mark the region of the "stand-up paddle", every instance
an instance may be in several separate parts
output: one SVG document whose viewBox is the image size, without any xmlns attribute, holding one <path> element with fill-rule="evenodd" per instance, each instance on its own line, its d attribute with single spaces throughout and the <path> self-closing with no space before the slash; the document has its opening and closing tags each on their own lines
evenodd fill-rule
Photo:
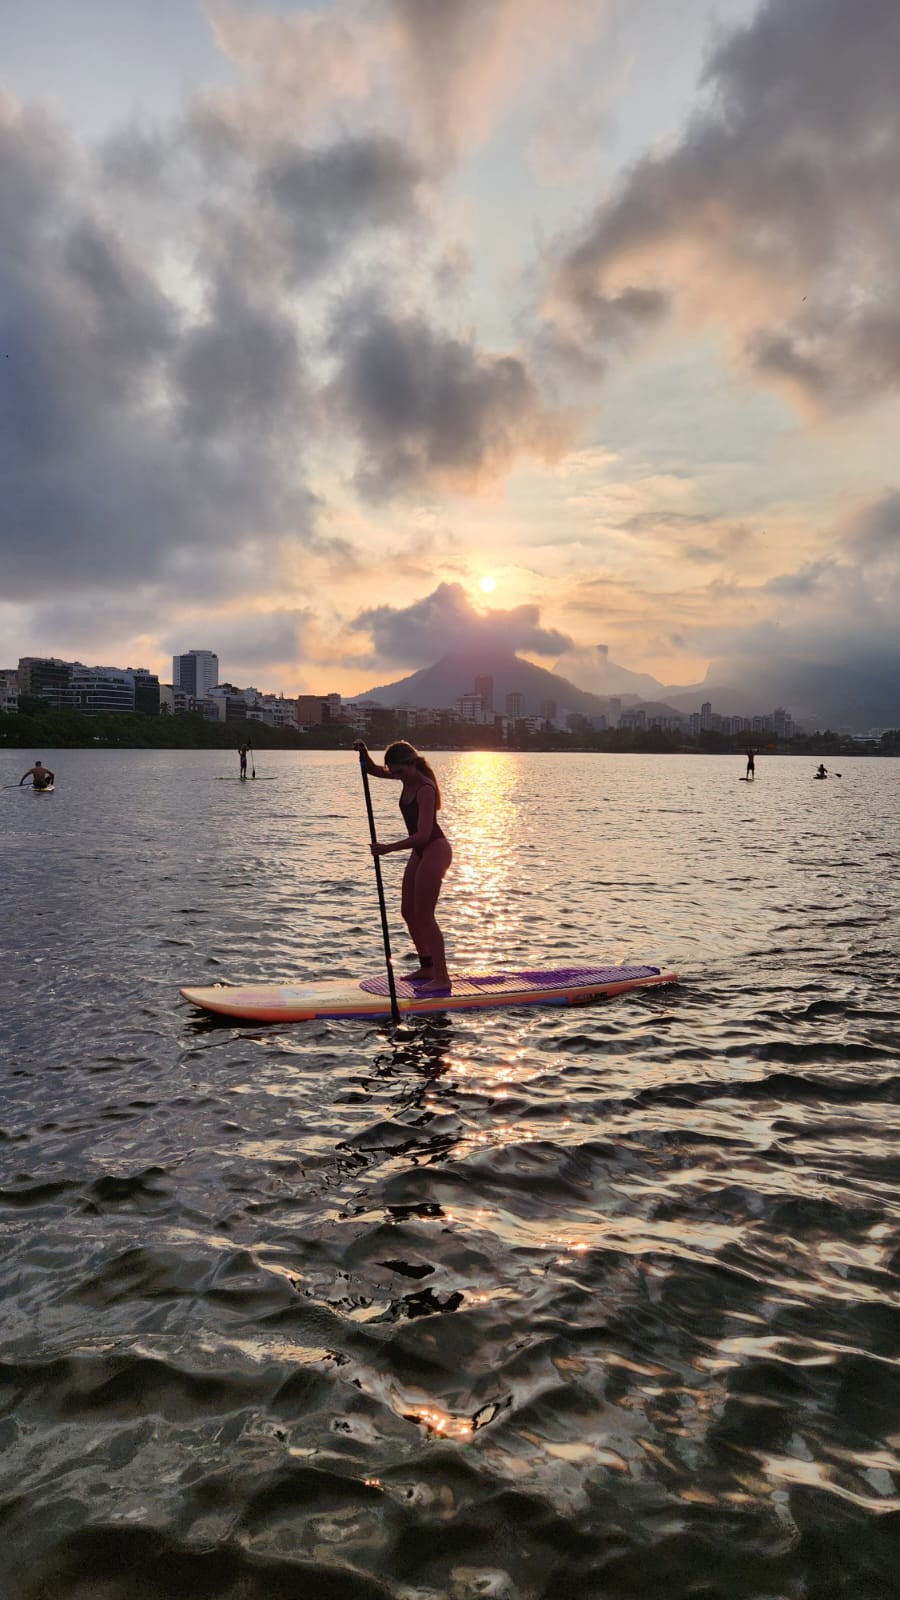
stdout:
<svg viewBox="0 0 900 1600">
<path fill-rule="evenodd" d="M 392 1020 L 394 1027 L 400 1024 L 400 1016 L 393 970 L 389 931 L 380 862 L 380 858 L 373 854 L 373 858 L 379 903 Z M 371 845 L 377 844 L 377 838 L 367 770 L 366 764 L 367 756 L 366 752 L 360 751 L 359 759 L 369 826 Z"/>
</svg>

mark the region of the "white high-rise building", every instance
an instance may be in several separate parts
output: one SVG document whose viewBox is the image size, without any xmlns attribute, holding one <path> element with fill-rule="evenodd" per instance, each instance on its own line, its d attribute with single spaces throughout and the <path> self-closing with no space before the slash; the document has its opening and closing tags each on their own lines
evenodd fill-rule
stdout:
<svg viewBox="0 0 900 1600">
<path fill-rule="evenodd" d="M 219 660 L 215 653 L 204 650 L 191 650 L 183 654 L 173 656 L 173 688 L 182 690 L 197 701 L 205 699 L 209 693 L 219 683 Z"/>
</svg>

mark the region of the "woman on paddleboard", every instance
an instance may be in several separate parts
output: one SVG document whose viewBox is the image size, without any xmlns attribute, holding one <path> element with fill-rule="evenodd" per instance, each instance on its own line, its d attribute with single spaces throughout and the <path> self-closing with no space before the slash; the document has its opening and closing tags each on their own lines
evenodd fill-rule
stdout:
<svg viewBox="0 0 900 1600">
<path fill-rule="evenodd" d="M 408 976 L 423 994 L 451 991 L 443 937 L 434 913 L 444 877 L 452 859 L 452 849 L 437 820 L 441 799 L 437 778 L 427 761 L 408 742 L 393 742 L 385 752 L 384 765 L 374 763 L 362 739 L 353 745 L 363 758 L 368 775 L 399 780 L 403 785 L 399 802 L 408 837 L 389 843 L 374 843 L 371 847 L 374 856 L 410 851 L 402 882 L 401 911 L 419 957 L 419 968 Z"/>
</svg>

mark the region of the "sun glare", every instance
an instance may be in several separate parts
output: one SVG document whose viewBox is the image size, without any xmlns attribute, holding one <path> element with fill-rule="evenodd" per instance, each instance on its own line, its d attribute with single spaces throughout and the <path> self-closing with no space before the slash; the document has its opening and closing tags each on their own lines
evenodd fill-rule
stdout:
<svg viewBox="0 0 900 1600">
<path fill-rule="evenodd" d="M 485 575 L 480 580 L 480 588 L 485 594 L 489 594 L 493 593 L 496 587 L 496 580 L 493 576 Z"/>
</svg>

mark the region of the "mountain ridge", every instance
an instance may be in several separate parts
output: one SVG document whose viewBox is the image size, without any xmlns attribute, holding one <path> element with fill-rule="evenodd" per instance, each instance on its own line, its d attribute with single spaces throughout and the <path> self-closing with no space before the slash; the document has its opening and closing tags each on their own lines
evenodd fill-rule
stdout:
<svg viewBox="0 0 900 1600">
<path fill-rule="evenodd" d="M 511 652 L 453 652 L 395 682 L 371 688 L 348 698 L 395 707 L 404 703 L 421 708 L 452 707 L 462 695 L 473 693 L 475 676 L 488 675 L 494 679 L 494 711 L 504 711 L 506 695 L 517 692 L 523 695 L 523 715 L 539 715 L 543 701 L 555 700 L 558 717 L 569 711 L 588 716 L 609 715 L 610 700 L 615 697 L 623 707 L 641 706 L 659 715 L 687 715 L 708 700 L 724 716 L 768 715 L 780 706 L 790 712 L 795 722 L 865 733 L 871 726 L 900 727 L 900 654 L 828 664 L 787 657 L 736 656 L 712 661 L 702 682 L 668 687 L 646 674 L 635 674 L 608 660 L 603 647 L 595 647 L 597 675 L 612 683 L 640 683 L 657 692 L 650 697 L 623 688 L 602 693 L 582 688 L 558 672 L 542 668 Z M 592 658 L 592 652 L 572 652 L 578 658 Z"/>
<path fill-rule="evenodd" d="M 522 715 L 539 716 L 543 702 L 555 701 L 558 717 L 568 712 L 589 716 L 608 715 L 611 696 L 598 694 L 580 688 L 569 680 L 510 652 L 481 653 L 477 658 L 468 652 L 446 655 L 437 662 L 390 684 L 375 687 L 350 698 L 356 701 L 376 701 L 389 708 L 407 704 L 420 708 L 452 707 L 461 696 L 473 693 L 475 676 L 490 676 L 493 680 L 495 711 L 503 712 L 507 695 L 518 692 L 522 697 Z M 623 706 L 650 704 L 635 693 L 625 693 L 615 696 Z M 673 707 L 659 706 L 662 713 L 677 714 Z"/>
</svg>

